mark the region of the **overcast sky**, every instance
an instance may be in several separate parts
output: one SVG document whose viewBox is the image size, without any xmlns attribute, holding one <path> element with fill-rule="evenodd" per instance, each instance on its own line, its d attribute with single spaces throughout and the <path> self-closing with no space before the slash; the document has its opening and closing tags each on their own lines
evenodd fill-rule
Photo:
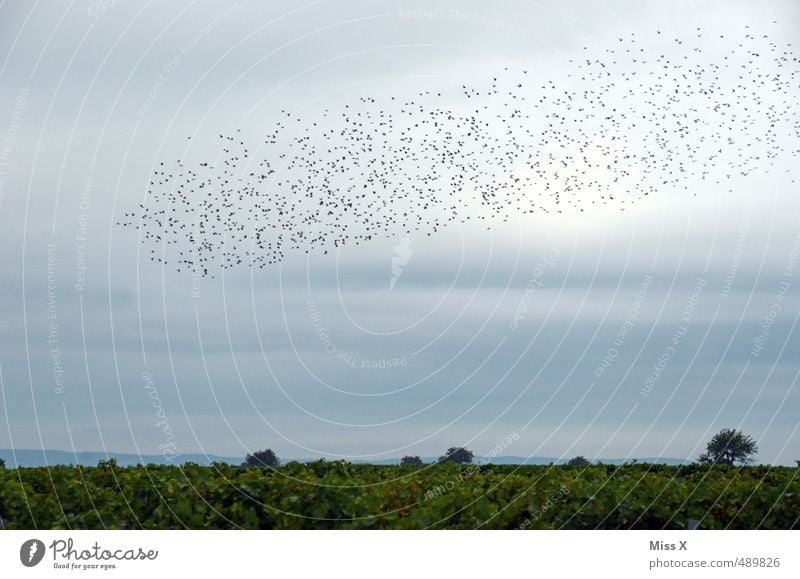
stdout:
<svg viewBox="0 0 800 579">
<path fill-rule="evenodd" d="M 610 209 L 577 214 L 532 215 L 487 227 L 457 224 L 428 238 L 386 239 L 324 255 L 289 254 L 279 266 L 253 271 L 245 267 L 202 279 L 148 261 L 136 231 L 113 224 L 143 201 L 153 168 L 166 159 L 217 155 L 215 135 L 238 130 L 257 140 L 282 109 L 308 113 L 372 97 L 480 83 L 503 66 L 524 66 L 543 78 L 561 73 L 584 47 L 596 51 L 633 32 L 645 43 L 659 29 L 668 34 L 765 28 L 781 44 L 799 40 L 797 2 L 578 2 L 417 2 L 240 2 L 91 2 L 5 3 L 0 8 L 0 296 L 0 447 L 157 453 L 165 449 L 237 456 L 270 446 L 282 457 L 388 458 L 407 454 L 434 455 L 459 444 L 485 455 L 512 432 L 520 436 L 503 454 L 604 457 L 696 457 L 712 434 L 724 427 L 740 428 L 759 441 L 761 462 L 792 464 L 800 455 L 799 279 L 800 207 L 794 175 L 782 168 L 734 179 L 729 185 L 693 184 L 689 191 L 651 196 L 623 213 Z M 399 250 L 410 256 L 393 281 L 392 259 Z"/>
</svg>

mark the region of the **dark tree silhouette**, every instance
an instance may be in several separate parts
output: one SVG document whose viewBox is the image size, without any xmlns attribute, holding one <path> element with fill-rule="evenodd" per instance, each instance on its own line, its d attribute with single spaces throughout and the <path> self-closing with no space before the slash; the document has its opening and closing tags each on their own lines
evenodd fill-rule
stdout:
<svg viewBox="0 0 800 579">
<path fill-rule="evenodd" d="M 267 450 L 260 451 L 247 455 L 243 466 L 262 466 L 275 467 L 279 466 L 280 461 L 276 454 L 270 449 L 265 449 Z"/>
<path fill-rule="evenodd" d="M 401 460 L 401 465 L 409 465 L 418 466 L 423 464 L 423 462 L 419 456 L 404 456 Z"/>
<path fill-rule="evenodd" d="M 4 459 L 0 458 L 0 468 L 5 468 L 5 463 Z"/>
<path fill-rule="evenodd" d="M 697 462 L 704 464 L 719 464 L 730 465 L 751 463 L 758 449 L 756 441 L 751 437 L 735 429 L 723 429 L 712 437 L 708 443 L 705 452 L 698 457 Z"/>
<path fill-rule="evenodd" d="M 571 458 L 567 463 L 567 465 L 572 466 L 586 466 L 590 464 L 590 461 L 581 455 Z"/>
<path fill-rule="evenodd" d="M 473 452 L 463 447 L 450 447 L 445 454 L 438 459 L 438 463 L 453 462 L 460 464 L 471 464 L 474 457 Z"/>
</svg>

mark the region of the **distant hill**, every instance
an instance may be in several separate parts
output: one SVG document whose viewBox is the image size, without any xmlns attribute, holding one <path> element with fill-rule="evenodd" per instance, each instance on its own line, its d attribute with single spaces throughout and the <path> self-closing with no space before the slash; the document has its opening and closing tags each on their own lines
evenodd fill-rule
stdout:
<svg viewBox="0 0 800 579">
<path fill-rule="evenodd" d="M 169 460 L 160 454 L 150 455 L 139 455 L 130 453 L 74 452 L 48 449 L 44 450 L 38 449 L 0 449 L 0 457 L 5 461 L 7 469 L 17 466 L 29 467 L 61 465 L 71 465 L 96 466 L 99 461 L 114 458 L 120 466 L 132 466 L 138 464 L 179 464 L 190 462 L 206 465 L 216 461 L 237 464 L 243 462 L 243 458 L 238 458 L 201 454 L 197 453 L 178 455 Z"/>
<path fill-rule="evenodd" d="M 570 459 L 566 459 L 551 457 L 533 457 L 511 456 L 501 456 L 482 460 L 481 457 L 475 457 L 475 462 L 487 462 L 493 464 L 525 464 L 540 465 L 553 463 L 554 464 L 565 464 Z M 668 457 L 646 457 L 635 459 L 639 463 L 650 463 L 672 465 L 688 464 L 693 462 L 692 460 Z M 634 459 L 628 458 L 602 458 L 597 460 L 591 460 L 592 463 L 597 462 L 605 464 L 620 464 L 632 462 Z"/>
<path fill-rule="evenodd" d="M 0 457 L 5 461 L 7 468 L 64 465 L 95 466 L 99 461 L 114 458 L 120 466 L 131 466 L 139 464 L 181 464 L 190 462 L 202 465 L 207 465 L 213 462 L 223 462 L 233 464 L 241 464 L 244 458 L 197 453 L 192 453 L 177 455 L 170 460 L 160 454 L 148 454 L 89 452 L 76 452 L 48 449 L 44 450 L 28 449 L 0 449 Z M 551 457 L 500 456 L 491 458 L 476 456 L 475 463 L 508 464 L 528 464 L 532 465 L 561 464 L 567 460 Z M 671 465 L 687 464 L 693 461 L 685 459 L 671 458 L 646 457 L 635 459 L 640 463 L 655 463 Z M 350 462 L 384 465 L 399 464 L 400 458 L 393 458 L 369 461 L 356 459 Z M 622 458 L 604 458 L 599 461 L 605 464 L 621 464 L 633 460 Z M 283 462 L 295 461 L 306 462 L 317 460 L 316 458 L 282 458 Z M 422 457 L 423 462 L 433 463 L 438 457 Z"/>
</svg>

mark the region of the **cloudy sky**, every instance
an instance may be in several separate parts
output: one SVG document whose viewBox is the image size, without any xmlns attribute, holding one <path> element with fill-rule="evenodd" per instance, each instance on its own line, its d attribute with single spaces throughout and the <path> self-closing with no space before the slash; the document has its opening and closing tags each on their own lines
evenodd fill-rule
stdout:
<svg viewBox="0 0 800 579">
<path fill-rule="evenodd" d="M 585 47 L 594 54 L 633 32 L 646 45 L 658 29 L 670 35 L 762 28 L 781 45 L 799 40 L 800 7 L 794 2 L 632 2 L 592 2 L 416 3 L 372 1 L 146 3 L 81 1 L 55 3 L 5 3 L 0 6 L 0 358 L 0 448 L 49 448 L 157 454 L 165 449 L 237 456 L 269 446 L 282 457 L 388 458 L 409 454 L 434 455 L 455 444 L 486 454 L 513 432 L 520 436 L 503 454 L 567 457 L 694 457 L 720 427 L 740 428 L 760 441 L 759 461 L 791 465 L 800 455 L 800 339 L 797 335 L 800 205 L 790 159 L 779 159 L 774 170 L 737 177 L 723 186 L 696 182 L 686 191 L 663 191 L 626 210 L 598 209 L 584 213 L 536 214 L 486 225 L 458 224 L 432 235 L 382 239 L 327 255 L 294 253 L 270 269 L 235 268 L 204 279 L 150 261 L 136 231 L 114 223 L 143 202 L 153 169 L 165 160 L 218 155 L 215 136 L 240 129 L 249 140 L 265 134 L 283 108 L 303 115 L 371 98 L 478 83 L 507 66 L 525 67 L 542 78 L 560 74 Z M 391 269 L 399 252 L 408 257 L 398 272 Z"/>
</svg>

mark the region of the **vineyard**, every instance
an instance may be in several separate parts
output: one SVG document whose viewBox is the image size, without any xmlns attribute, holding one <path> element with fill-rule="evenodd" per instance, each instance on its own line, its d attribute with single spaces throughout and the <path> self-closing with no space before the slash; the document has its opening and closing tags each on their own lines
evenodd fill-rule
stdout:
<svg viewBox="0 0 800 579">
<path fill-rule="evenodd" d="M 0 469 L 0 514 L 7 529 L 172 529 L 586 529 L 686 529 L 690 521 L 699 521 L 700 529 L 800 529 L 800 469 L 784 467 L 667 466 L 642 464 L 594 465 L 588 467 L 438 464 L 419 467 L 362 465 L 339 462 L 290 463 L 275 469 L 238 467 L 229 464 L 119 467 L 112 460 L 93 467 L 67 467 Z"/>
</svg>

